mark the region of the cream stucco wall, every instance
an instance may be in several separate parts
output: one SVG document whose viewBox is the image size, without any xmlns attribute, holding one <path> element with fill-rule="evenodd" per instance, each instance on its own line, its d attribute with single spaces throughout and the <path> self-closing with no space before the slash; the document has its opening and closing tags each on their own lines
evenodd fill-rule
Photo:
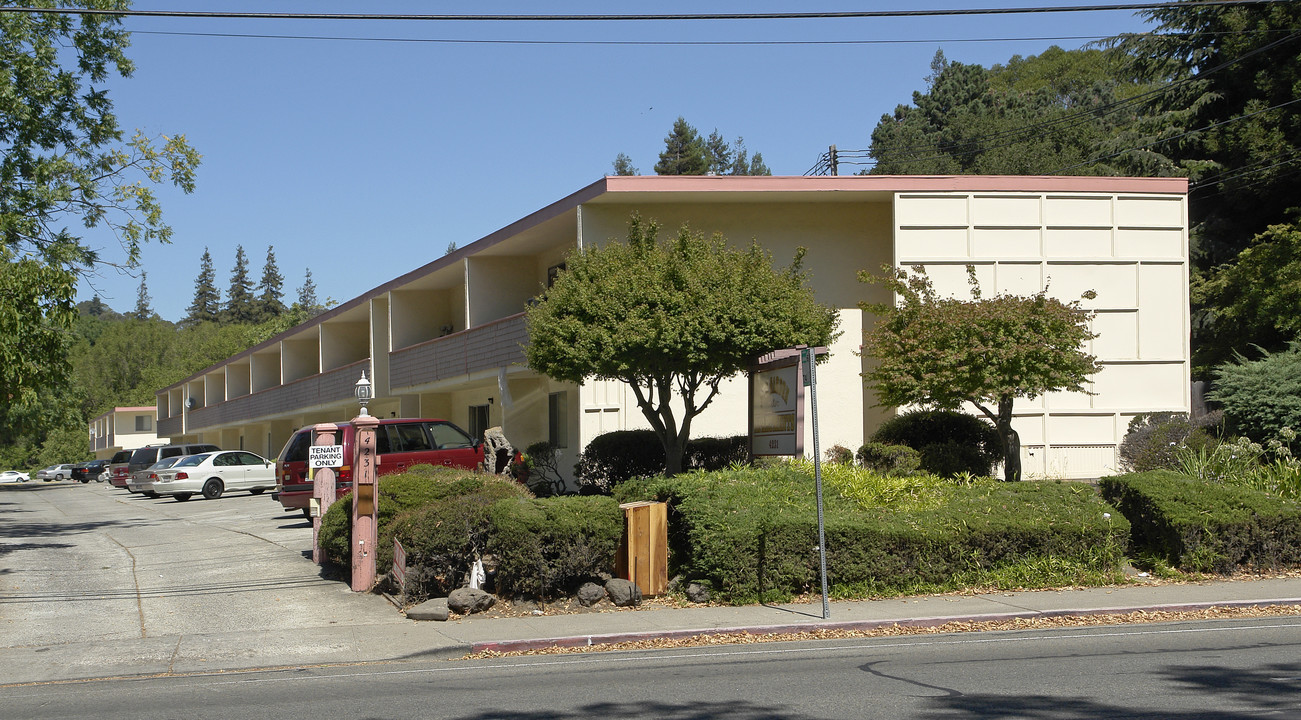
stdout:
<svg viewBox="0 0 1301 720">
<path fill-rule="evenodd" d="M 857 281 L 859 270 L 876 271 L 893 260 L 891 237 L 891 208 L 888 197 L 816 204 L 789 202 L 745 202 L 638 204 L 604 204 L 582 208 L 582 234 L 584 246 L 625 239 L 629 216 L 635 211 L 660 223 L 660 237 L 673 236 L 684 223 L 706 233 L 721 232 L 733 246 L 747 246 L 752 240 L 771 253 L 775 266 L 787 266 L 800 246 L 806 248 L 803 267 L 818 300 L 839 309 L 841 334 L 830 348 L 830 358 L 818 367 L 820 444 L 823 449 L 837 443 L 855 449 L 889 411 L 873 407 L 876 401 L 862 383 L 863 360 L 859 355 L 865 314 L 858 308 L 859 302 L 887 300 L 880 290 Z M 578 411 L 584 445 L 595 436 L 615 429 L 649 428 L 630 390 L 618 382 L 596 381 L 583 385 Z M 721 384 L 719 395 L 693 423 L 692 437 L 742 435 L 747 429 L 746 378 L 742 375 Z M 812 423 L 806 421 L 804 446 L 810 455 L 813 447 Z"/>
<path fill-rule="evenodd" d="M 1092 330 L 1099 335 L 1087 348 L 1105 365 L 1089 385 L 1090 393 L 1057 393 L 1016 403 L 1016 426 L 1023 442 L 1025 472 L 1052 477 L 1095 477 L 1116 471 L 1116 449 L 1132 416 L 1142 411 L 1189 411 L 1189 317 L 1187 265 L 1186 198 L 1182 195 L 1141 195 L 1094 193 L 899 193 L 895 200 L 896 265 L 924 265 L 939 292 L 967 297 L 966 265 L 974 265 L 983 290 L 1029 294 L 1047 287 L 1050 296 L 1077 301 L 1086 290 L 1096 291 L 1096 299 L 1082 299 L 1083 306 L 1096 312 Z"/>
</svg>

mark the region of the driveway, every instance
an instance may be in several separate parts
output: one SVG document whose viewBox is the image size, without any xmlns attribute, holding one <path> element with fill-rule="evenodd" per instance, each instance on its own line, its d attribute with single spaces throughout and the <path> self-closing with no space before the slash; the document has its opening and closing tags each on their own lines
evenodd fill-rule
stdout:
<svg viewBox="0 0 1301 720">
<path fill-rule="evenodd" d="M 56 663 L 105 662 L 103 654 L 76 651 L 87 646 L 121 648 L 124 664 L 155 658 L 161 663 L 203 637 L 223 636 L 223 653 L 246 653 L 248 658 L 291 655 L 323 649 L 321 645 L 353 645 L 360 627 L 410 623 L 381 596 L 351 593 L 344 582 L 325 579 L 311 559 L 311 527 L 298 513 L 287 513 L 268 495 L 237 493 L 214 500 L 151 499 L 102 484 L 40 484 L 0 486 L 0 649 L 37 648 Z M 84 667 L 76 676 L 112 675 L 114 669 Z"/>
</svg>

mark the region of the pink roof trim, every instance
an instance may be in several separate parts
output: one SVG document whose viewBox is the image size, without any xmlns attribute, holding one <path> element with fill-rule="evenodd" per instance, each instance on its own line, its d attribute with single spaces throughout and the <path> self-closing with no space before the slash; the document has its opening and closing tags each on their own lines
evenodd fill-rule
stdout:
<svg viewBox="0 0 1301 720">
<path fill-rule="evenodd" d="M 913 176 L 882 176 L 773 176 L 751 177 L 725 176 L 608 176 L 604 179 L 606 192 L 816 192 L 839 191 L 873 192 L 942 192 L 965 191 L 1135 193 L 1187 194 L 1189 180 L 1181 178 L 1070 176 L 981 176 L 977 175 Z"/>
</svg>

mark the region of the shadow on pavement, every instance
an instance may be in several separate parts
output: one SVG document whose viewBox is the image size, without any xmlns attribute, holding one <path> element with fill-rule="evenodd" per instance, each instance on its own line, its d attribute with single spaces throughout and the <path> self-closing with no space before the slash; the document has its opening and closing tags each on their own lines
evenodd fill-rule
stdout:
<svg viewBox="0 0 1301 720">
<path fill-rule="evenodd" d="M 1166 707 L 1142 707 L 1142 699 L 1134 700 L 1134 706 L 1125 706 L 1104 698 L 1036 695 L 1020 695 L 952 694 L 932 699 L 932 707 L 917 716 L 922 718 L 988 720 L 1013 717 L 1041 720 L 1090 720 L 1104 718 L 1207 720 L 1211 719 L 1244 720 L 1265 716 L 1294 717 L 1301 702 L 1296 683 L 1301 673 L 1301 663 L 1285 663 L 1250 669 L 1216 666 L 1172 666 L 1157 673 L 1165 683 L 1180 691 L 1182 705 L 1203 708 L 1195 710 L 1177 710 Z M 1211 709 L 1224 703 L 1227 695 L 1240 710 Z M 957 692 L 935 689 L 941 692 Z"/>
<path fill-rule="evenodd" d="M 475 714 L 458 716 L 451 720 L 494 720 L 505 717 L 521 720 L 558 720 L 598 718 L 637 717 L 656 718 L 662 720 L 806 720 L 812 717 L 789 709 L 768 707 L 746 702 L 693 702 L 689 703 L 647 702 L 628 703 L 603 702 L 593 703 L 568 711 L 541 709 L 531 712 L 512 711 L 508 713 L 498 709 L 486 709 Z"/>
</svg>

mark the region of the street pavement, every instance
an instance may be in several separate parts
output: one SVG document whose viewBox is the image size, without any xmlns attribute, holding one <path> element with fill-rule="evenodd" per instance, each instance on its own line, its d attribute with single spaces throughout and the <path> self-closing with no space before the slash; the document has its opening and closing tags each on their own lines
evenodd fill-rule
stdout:
<svg viewBox="0 0 1301 720">
<path fill-rule="evenodd" d="M 482 650 L 517 650 L 747 631 L 756 634 L 821 629 L 868 629 L 896 624 L 930 626 L 947 622 L 1301 603 L 1301 578 L 1283 578 L 830 602 L 830 618 L 823 619 L 821 603 L 673 608 L 653 607 L 572 614 L 498 618 L 466 617 L 445 622 L 408 621 L 383 595 L 350 592 L 346 583 L 324 577 L 310 560 L 310 530 L 306 523 L 284 514 L 266 498 L 233 495 L 217 501 L 157 502 L 102 486 L 65 486 L 24 494 L 0 492 L 0 686 L 103 678 L 245 671 L 254 669 L 455 658 Z M 100 521 L 85 520 L 86 512 L 97 512 Z M 233 576 L 232 562 L 246 573 Z M 100 555 L 87 558 L 87 545 Z"/>
</svg>

